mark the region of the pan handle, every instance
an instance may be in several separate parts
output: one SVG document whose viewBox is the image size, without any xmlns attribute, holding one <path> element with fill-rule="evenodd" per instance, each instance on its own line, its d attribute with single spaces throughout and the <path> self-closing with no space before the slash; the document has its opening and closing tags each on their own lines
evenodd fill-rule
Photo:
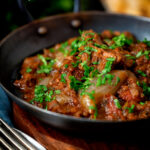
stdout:
<svg viewBox="0 0 150 150">
<path fill-rule="evenodd" d="M 23 0 L 17 0 L 18 5 L 20 9 L 23 14 L 24 18 L 26 21 L 28 23 L 34 20 L 33 19 L 33 18 L 29 11 L 27 9 L 25 5 L 24 4 Z"/>
<path fill-rule="evenodd" d="M 32 21 L 33 21 L 33 17 L 32 16 L 26 7 L 23 1 L 24 0 L 17 0 L 18 5 L 21 11 L 25 17 L 25 19 L 27 22 L 28 23 Z M 76 13 L 80 11 L 80 0 L 74 0 L 74 5 L 73 12 Z"/>
<path fill-rule="evenodd" d="M 80 0 L 74 0 L 74 5 L 73 12 L 76 13 L 80 11 Z"/>
</svg>

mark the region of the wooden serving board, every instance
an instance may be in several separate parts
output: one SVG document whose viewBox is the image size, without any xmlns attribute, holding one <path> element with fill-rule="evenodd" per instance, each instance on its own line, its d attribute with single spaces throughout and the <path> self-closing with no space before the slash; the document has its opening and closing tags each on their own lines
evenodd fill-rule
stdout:
<svg viewBox="0 0 150 150">
<path fill-rule="evenodd" d="M 138 137 L 139 141 L 134 139 L 134 137 L 131 132 L 130 134 L 129 132 L 129 136 L 133 136 L 133 140 L 131 137 L 128 141 L 128 138 L 125 140 L 120 137 L 115 139 L 115 135 L 110 138 L 105 138 L 104 140 L 102 136 L 100 141 L 100 139 L 91 139 L 83 138 L 64 133 L 42 123 L 23 110 L 17 105 L 14 102 L 13 107 L 13 113 L 14 123 L 16 127 L 29 135 L 35 139 L 45 147 L 46 149 L 51 150 L 146 150 L 150 149 L 149 142 L 143 137 Z M 123 134 L 122 137 L 124 136 Z"/>
</svg>

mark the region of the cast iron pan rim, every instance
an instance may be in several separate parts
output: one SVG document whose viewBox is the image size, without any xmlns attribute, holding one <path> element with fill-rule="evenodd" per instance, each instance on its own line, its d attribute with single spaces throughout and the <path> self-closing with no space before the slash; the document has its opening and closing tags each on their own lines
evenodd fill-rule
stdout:
<svg viewBox="0 0 150 150">
<path fill-rule="evenodd" d="M 150 22 L 150 18 L 142 16 L 137 16 L 122 14 L 113 13 L 109 12 L 95 11 L 84 11 L 82 12 L 83 11 L 76 13 L 68 13 L 56 15 L 45 17 L 44 18 L 35 20 L 30 23 L 24 25 L 18 28 L 11 32 L 5 37 L 0 41 L 0 47 L 8 38 L 9 40 L 9 37 L 13 36 L 16 32 L 20 32 L 19 31 L 24 29 L 27 28 L 33 24 L 37 24 L 37 23 L 49 20 L 57 19 L 63 17 L 70 17 L 68 16 L 80 17 L 80 15 L 86 15 L 90 14 L 95 15 L 112 16 L 112 17 L 117 16 L 123 17 L 126 18 L 137 19 L 137 20 Z"/>
<path fill-rule="evenodd" d="M 117 16 L 121 16 L 125 18 L 137 19 L 137 20 L 150 22 L 150 19 L 146 17 L 133 16 L 129 15 L 119 14 L 112 13 L 108 13 L 97 11 L 87 11 L 85 12 L 73 13 L 69 13 L 65 14 L 57 15 L 46 17 L 42 19 L 40 19 L 33 21 L 32 22 L 21 27 L 20 27 L 14 31 L 13 31 L 4 38 L 0 43 L 0 48 L 3 44 L 3 43 L 7 42 L 7 39 L 15 34 L 15 33 L 20 31 L 26 28 L 27 28 L 33 24 L 34 24 L 45 21 L 49 20 L 58 19 L 62 17 L 72 16 L 76 17 L 80 17 L 80 15 L 86 15 L 90 14 L 95 15 L 112 16 L 112 17 Z M 107 123 L 105 124 L 127 123 L 136 122 L 144 120 L 149 120 L 147 119 L 136 120 L 126 121 L 119 121 L 101 120 L 92 120 L 85 118 L 77 118 L 73 116 L 66 115 L 54 112 L 45 110 L 35 106 L 31 104 L 30 104 L 22 99 L 18 97 L 13 94 L 2 85 L 1 81 L 0 80 L 0 85 L 9 95 L 15 99 L 20 103 L 21 103 L 29 108 L 40 112 L 44 114 L 51 115 L 58 117 L 62 119 L 67 119 L 71 121 L 79 121 L 85 123 Z"/>
</svg>

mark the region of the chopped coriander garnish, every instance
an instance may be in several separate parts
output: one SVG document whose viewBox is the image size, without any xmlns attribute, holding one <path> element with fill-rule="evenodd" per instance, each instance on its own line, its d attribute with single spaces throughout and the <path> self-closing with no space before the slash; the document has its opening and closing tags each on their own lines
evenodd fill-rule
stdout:
<svg viewBox="0 0 150 150">
<path fill-rule="evenodd" d="M 116 81 L 115 85 L 116 85 L 120 82 L 120 78 L 118 77 L 116 77 Z"/>
<path fill-rule="evenodd" d="M 96 86 L 100 86 L 106 84 L 107 80 L 108 82 L 108 84 L 112 84 L 112 81 L 114 77 L 114 75 L 109 74 L 105 74 L 107 75 L 104 75 L 104 77 L 100 76 L 98 77 Z"/>
<path fill-rule="evenodd" d="M 68 64 L 65 64 L 64 67 L 67 68 L 68 68 Z"/>
<path fill-rule="evenodd" d="M 101 75 L 101 76 L 111 71 L 111 68 L 112 64 L 115 60 L 115 58 L 111 57 L 106 59 L 107 61 L 104 69 L 102 70 Z"/>
<path fill-rule="evenodd" d="M 142 50 L 140 51 L 136 54 L 137 59 L 138 58 L 144 55 L 148 60 L 150 59 L 149 54 L 150 54 L 150 50 L 146 50 L 143 52 Z"/>
<path fill-rule="evenodd" d="M 95 91 L 94 90 L 91 92 L 85 92 L 81 94 L 84 95 L 88 95 L 90 99 L 94 101 L 95 103 L 95 98 L 94 97 Z M 89 109 L 93 109 L 95 111 L 94 114 L 94 116 L 95 120 L 98 114 L 98 110 L 96 104 L 94 105 L 96 106 L 89 106 Z"/>
<path fill-rule="evenodd" d="M 94 70 L 94 67 L 89 66 L 85 63 L 87 62 L 85 60 L 84 62 L 80 64 L 83 66 L 84 72 L 84 77 L 89 77 L 90 72 Z"/>
<path fill-rule="evenodd" d="M 143 55 L 142 49 L 141 51 L 139 51 L 136 55 L 137 59 L 138 58 Z"/>
<path fill-rule="evenodd" d="M 81 62 L 82 61 L 78 60 L 74 63 L 72 63 L 72 65 L 75 69 L 76 66 L 77 68 L 78 66 Z"/>
<path fill-rule="evenodd" d="M 143 81 L 141 84 L 138 80 L 137 82 L 137 85 L 141 87 L 143 90 L 144 95 L 146 96 L 150 96 L 150 87 L 147 85 L 148 84 Z"/>
<path fill-rule="evenodd" d="M 146 44 L 148 46 L 150 46 L 150 41 L 147 40 L 147 38 L 144 38 L 144 40 L 142 42 Z"/>
<path fill-rule="evenodd" d="M 91 76 L 92 78 L 97 76 L 99 73 L 100 72 L 96 69 L 91 72 Z"/>
<path fill-rule="evenodd" d="M 31 101 L 31 103 L 35 103 L 33 102 L 36 101 L 42 103 L 43 101 L 48 102 L 49 102 L 55 99 L 54 95 L 54 91 L 52 90 L 48 90 L 48 88 L 44 85 L 37 85 L 36 87 L 35 85 L 34 93 L 34 97 Z M 60 90 L 55 90 L 55 94 L 60 94 Z"/>
<path fill-rule="evenodd" d="M 81 95 L 88 95 L 90 99 L 95 100 L 94 96 L 95 92 L 94 89 L 91 93 L 89 92 L 83 92 L 85 93 Z"/>
<path fill-rule="evenodd" d="M 48 89 L 47 88 L 45 85 L 37 85 L 39 86 L 35 86 L 34 93 L 35 96 L 33 100 L 32 101 L 32 102 L 35 101 L 42 103 L 44 101 L 45 97 L 45 91 L 46 93 Z"/>
<path fill-rule="evenodd" d="M 92 78 L 88 77 L 84 77 L 83 79 L 86 80 L 82 83 L 81 87 L 82 91 L 80 95 L 85 95 L 86 91 L 87 88 L 93 84 L 95 83 L 91 83 Z"/>
<path fill-rule="evenodd" d="M 143 80 L 142 84 L 139 85 L 142 87 L 144 95 L 146 96 L 150 96 L 150 88 Z"/>
<path fill-rule="evenodd" d="M 81 88 L 83 83 L 75 78 L 74 76 L 69 76 L 69 78 L 71 82 L 70 83 L 70 87 L 76 91 L 77 91 Z"/>
<path fill-rule="evenodd" d="M 78 56 L 76 56 L 76 59 L 80 59 L 80 57 Z"/>
<path fill-rule="evenodd" d="M 114 77 L 114 75 L 110 74 L 106 74 L 104 77 L 104 79 L 105 77 L 108 82 L 108 84 L 111 84 Z"/>
<path fill-rule="evenodd" d="M 114 77 L 114 76 L 110 74 L 106 74 L 111 71 L 111 68 L 112 64 L 115 60 L 115 58 L 111 57 L 106 59 L 107 61 L 105 65 L 105 67 L 102 71 L 98 76 L 98 78 L 96 86 L 100 86 L 106 83 L 106 80 L 108 80 L 108 83 L 111 84 L 111 82 Z M 105 75 L 104 76 L 104 77 L 101 76 Z"/>
<path fill-rule="evenodd" d="M 126 59 L 130 59 L 135 60 L 136 58 L 136 57 L 129 54 L 124 55 L 128 58 Z"/>
<path fill-rule="evenodd" d="M 111 43 L 111 39 L 105 38 L 104 41 L 105 42 L 109 44 Z"/>
<path fill-rule="evenodd" d="M 62 92 L 59 90 L 55 90 L 55 92 L 56 94 L 60 94 Z"/>
<path fill-rule="evenodd" d="M 140 105 L 144 105 L 145 103 L 144 102 L 140 102 Z"/>
<path fill-rule="evenodd" d="M 53 101 L 52 97 L 54 93 L 52 90 L 50 91 L 45 93 L 45 100 L 46 102 L 50 102 L 52 99 Z"/>
<path fill-rule="evenodd" d="M 131 107 L 126 107 L 124 108 L 129 110 L 128 111 L 129 113 L 133 113 L 135 106 L 136 105 L 132 104 Z"/>
<path fill-rule="evenodd" d="M 144 50 L 144 56 L 149 60 L 150 59 L 149 54 L 150 54 L 150 50 L 146 50 L 145 52 Z"/>
<path fill-rule="evenodd" d="M 106 45 L 102 44 L 102 45 L 95 43 L 94 42 L 94 46 L 99 47 L 97 48 L 108 49 L 110 48 Z"/>
<path fill-rule="evenodd" d="M 118 99 L 114 99 L 115 104 L 117 108 L 121 109 L 122 108 Z"/>
<path fill-rule="evenodd" d="M 51 70 L 52 72 L 52 68 L 55 62 L 55 60 L 48 58 L 43 57 L 42 55 L 38 55 L 38 57 L 43 63 L 43 65 L 39 66 L 39 70 L 38 68 L 37 73 L 46 73 L 46 74 L 50 73 Z M 49 62 L 50 63 L 47 63 L 47 59 Z"/>
<path fill-rule="evenodd" d="M 61 44 L 61 48 L 66 48 L 68 45 L 68 41 L 65 42 Z"/>
<path fill-rule="evenodd" d="M 92 32 L 88 32 L 90 33 L 85 33 L 85 35 L 90 35 L 94 36 L 96 34 Z"/>
<path fill-rule="evenodd" d="M 47 62 L 45 57 L 41 55 L 38 55 L 38 58 L 42 61 L 44 65 L 47 65 Z"/>
<path fill-rule="evenodd" d="M 47 107 L 48 107 L 46 104 L 45 108 L 47 111 Z"/>
<path fill-rule="evenodd" d="M 61 74 L 61 82 L 66 83 L 66 79 L 64 78 L 68 75 L 66 73 L 62 73 L 64 74 Z"/>
<path fill-rule="evenodd" d="M 92 64 L 96 65 L 100 63 L 98 62 L 93 62 Z"/>
<path fill-rule="evenodd" d="M 89 109 L 91 109 L 95 111 L 94 114 L 94 119 L 96 119 L 98 115 L 98 110 L 96 104 L 94 105 L 96 106 L 89 106 Z"/>
<path fill-rule="evenodd" d="M 54 48 L 50 48 L 49 50 L 52 54 L 53 52 L 54 54 L 55 50 Z"/>
<path fill-rule="evenodd" d="M 83 48 L 85 49 L 84 50 L 80 52 L 80 56 L 81 55 L 84 53 L 91 54 L 92 51 L 98 52 L 96 51 L 98 50 L 92 47 L 87 46 Z"/>
<path fill-rule="evenodd" d="M 78 48 L 83 45 L 83 46 L 87 43 L 85 42 L 81 42 L 81 41 L 77 39 L 73 41 L 71 45 L 72 51 L 71 50 L 70 55 L 73 55 L 77 53 L 75 52 L 79 52 Z"/>
<path fill-rule="evenodd" d="M 113 57 L 108 57 L 110 58 L 106 58 L 106 60 L 114 62 L 112 61 L 115 61 L 115 58 Z"/>
<path fill-rule="evenodd" d="M 68 49 L 65 48 L 68 46 L 68 42 L 67 41 L 63 43 L 62 43 L 59 49 L 57 49 L 65 55 L 63 56 L 67 56 L 69 52 Z"/>
<path fill-rule="evenodd" d="M 96 86 L 101 86 L 102 84 L 102 77 L 100 75 L 97 80 Z"/>
<path fill-rule="evenodd" d="M 143 71 L 139 70 L 137 71 L 141 76 L 146 77 L 146 75 Z"/>
<path fill-rule="evenodd" d="M 139 86 L 140 86 L 140 82 L 138 81 L 135 83 Z"/>
<path fill-rule="evenodd" d="M 132 39 L 128 39 L 123 33 L 118 36 L 116 36 L 112 39 L 115 43 L 110 46 L 110 47 L 108 48 L 113 49 L 117 47 L 121 47 L 125 45 L 129 45 L 134 41 Z"/>
<path fill-rule="evenodd" d="M 28 67 L 26 70 L 27 74 L 28 73 L 32 72 L 32 69 Z"/>
<path fill-rule="evenodd" d="M 80 28 L 78 31 L 80 35 L 81 36 L 84 31 L 83 32 Z"/>
</svg>

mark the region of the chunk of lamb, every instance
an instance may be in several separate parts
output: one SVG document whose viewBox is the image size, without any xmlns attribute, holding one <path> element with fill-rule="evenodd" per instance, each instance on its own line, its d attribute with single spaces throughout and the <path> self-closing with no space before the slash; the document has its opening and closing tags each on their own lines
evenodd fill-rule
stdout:
<svg viewBox="0 0 150 150">
<path fill-rule="evenodd" d="M 144 98 L 144 94 L 143 93 L 142 88 L 137 85 L 137 79 L 135 75 L 130 71 L 125 71 L 128 73 L 128 77 L 126 81 L 120 88 L 118 91 L 119 97 L 124 100 L 127 101 L 140 101 Z"/>
</svg>

